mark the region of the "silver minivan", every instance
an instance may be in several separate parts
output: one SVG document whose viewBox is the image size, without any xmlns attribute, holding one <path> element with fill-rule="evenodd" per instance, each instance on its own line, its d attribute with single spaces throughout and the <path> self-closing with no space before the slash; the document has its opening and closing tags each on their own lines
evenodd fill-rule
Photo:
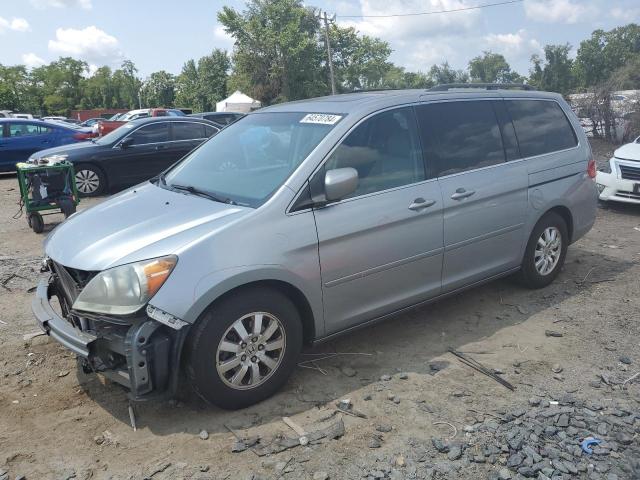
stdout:
<svg viewBox="0 0 640 480">
<path fill-rule="evenodd" d="M 38 322 L 49 335 L 75 353 L 85 371 L 99 373 L 129 388 L 132 400 L 176 393 L 183 376 L 206 401 L 230 409 L 245 407 L 272 395 L 288 380 L 304 344 L 321 341 L 408 309 L 512 273 L 532 289 L 547 286 L 560 272 L 568 246 L 586 233 L 594 223 L 597 201 L 595 166 L 589 145 L 576 117 L 559 94 L 480 85 L 463 89 L 442 86 L 429 90 L 361 92 L 275 105 L 250 114 L 226 128 L 161 175 L 74 215 L 55 229 L 46 240 L 44 268 L 51 276 L 39 285 L 32 307 Z"/>
</svg>

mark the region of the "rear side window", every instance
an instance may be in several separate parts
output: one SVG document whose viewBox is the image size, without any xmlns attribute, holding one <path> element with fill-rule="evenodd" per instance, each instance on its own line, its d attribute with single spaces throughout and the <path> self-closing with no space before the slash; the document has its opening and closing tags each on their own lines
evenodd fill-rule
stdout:
<svg viewBox="0 0 640 480">
<path fill-rule="evenodd" d="M 574 147 L 578 144 L 575 133 L 562 109 L 555 101 L 533 100 L 506 100 L 506 104 L 514 125 L 522 157 L 528 157 L 545 154 Z"/>
<path fill-rule="evenodd" d="M 424 165 L 420 150 L 419 138 L 413 108 L 401 108 L 378 114 L 366 120 L 351 132 L 332 154 L 325 165 L 326 170 L 349 167 L 358 170 L 359 181 L 357 190 L 350 197 L 358 196 L 410 184 L 425 180 Z"/>
<path fill-rule="evenodd" d="M 208 137 L 205 132 L 205 128 L 204 124 L 192 122 L 174 122 L 173 125 L 173 136 L 175 141 L 185 140 L 202 139 Z"/>
<path fill-rule="evenodd" d="M 14 123 L 9 125 L 9 137 L 31 136 L 49 134 L 53 132 L 53 129 L 42 125 L 38 125 L 25 123 Z"/>
<path fill-rule="evenodd" d="M 208 138 L 216 134 L 216 133 L 220 130 L 212 126 L 206 125 L 205 126 L 205 134 L 206 138 Z"/>
<path fill-rule="evenodd" d="M 443 176 L 497 164 L 505 162 L 505 153 L 502 142 L 501 133 L 491 101 L 459 101 L 428 104 L 418 107 L 418 116 L 427 163 L 432 170 L 431 176 Z"/>
</svg>

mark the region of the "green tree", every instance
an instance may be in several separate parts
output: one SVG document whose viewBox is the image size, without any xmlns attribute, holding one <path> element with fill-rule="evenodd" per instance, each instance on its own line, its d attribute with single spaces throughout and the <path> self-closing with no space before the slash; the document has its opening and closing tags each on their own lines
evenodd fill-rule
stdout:
<svg viewBox="0 0 640 480">
<path fill-rule="evenodd" d="M 114 87 L 112 79 L 112 72 L 109 66 L 104 66 L 97 69 L 91 77 L 85 79 L 82 83 L 82 97 L 80 103 L 81 108 L 85 109 L 100 108 L 110 108 L 114 107 Z"/>
<path fill-rule="evenodd" d="M 609 78 L 613 72 L 627 64 L 631 59 L 640 53 L 640 26 L 632 23 L 627 25 L 615 28 L 609 31 L 604 31 L 600 29 L 594 31 L 589 39 L 582 41 L 578 49 L 575 64 L 575 70 L 581 87 L 586 88 L 599 85 Z"/>
<path fill-rule="evenodd" d="M 563 45 L 546 45 L 544 48 L 544 60 L 537 55 L 533 55 L 531 59 L 532 65 L 530 72 L 529 82 L 538 89 L 548 91 L 557 92 L 567 96 L 575 87 L 576 83 L 573 66 L 573 60 L 569 57 L 569 53 L 572 47 L 569 43 Z"/>
<path fill-rule="evenodd" d="M 466 83 L 470 80 L 468 74 L 462 70 L 456 70 L 450 67 L 449 63 L 446 61 L 439 65 L 433 65 L 428 74 L 432 81 L 435 85 L 451 83 Z"/>
<path fill-rule="evenodd" d="M 55 62 L 32 69 L 30 79 L 33 89 L 38 91 L 36 101 L 38 109 L 44 113 L 66 115 L 72 110 L 80 106 L 82 95 L 81 85 L 88 67 L 87 62 L 76 60 L 70 57 L 62 57 Z"/>
<path fill-rule="evenodd" d="M 481 56 L 474 57 L 469 63 L 468 68 L 470 77 L 472 82 L 495 83 L 523 82 L 523 78 L 517 73 L 513 71 L 503 55 L 495 53 L 486 50 Z"/>
<path fill-rule="evenodd" d="M 215 49 L 211 54 L 200 58 L 198 62 L 198 90 L 201 103 L 200 107 L 202 111 L 214 111 L 216 103 L 227 97 L 227 84 L 231 67 L 231 61 L 225 50 Z"/>
<path fill-rule="evenodd" d="M 337 87 L 339 91 L 349 91 L 365 89 L 383 88 L 388 86 L 387 81 L 397 73 L 393 64 L 388 60 L 392 50 L 387 42 L 365 35 L 361 37 L 353 27 L 343 28 L 333 24 L 330 30 L 330 39 L 332 50 L 332 57 Z M 324 78 L 328 78 L 329 74 L 327 66 L 323 56 Z"/>
<path fill-rule="evenodd" d="M 427 89 L 433 87 L 434 83 L 430 76 L 421 72 L 407 72 L 404 68 L 393 65 L 386 74 L 383 80 L 384 88 L 403 89 Z"/>
<path fill-rule="evenodd" d="M 124 60 L 121 67 L 113 72 L 112 78 L 113 86 L 113 105 L 122 108 L 127 108 L 132 109 L 137 108 L 140 104 L 140 90 L 142 86 L 142 82 L 138 76 L 138 71 L 133 62 L 129 60 Z"/>
<path fill-rule="evenodd" d="M 175 96 L 175 79 L 173 75 L 163 70 L 157 72 L 153 72 L 144 83 L 140 92 L 143 104 L 148 107 L 173 107 Z"/>
<path fill-rule="evenodd" d="M 0 64 L 0 108 L 16 111 L 24 111 L 28 102 L 29 88 L 29 78 L 25 66 L 4 66 Z"/>
<path fill-rule="evenodd" d="M 202 111 L 202 103 L 199 97 L 198 70 L 194 60 L 190 59 L 183 65 L 181 73 L 176 78 L 176 97 L 175 101 L 177 105 L 187 108 L 191 108 L 197 111 Z"/>
<path fill-rule="evenodd" d="M 239 12 L 232 8 L 225 6 L 218 15 L 218 20 L 235 40 L 233 56 L 234 70 L 232 84 L 240 87 L 266 104 L 315 96 L 326 91 L 326 82 L 318 73 L 322 52 L 318 39 L 318 21 L 311 9 L 304 6 L 301 0 L 249 0 L 245 12 Z"/>
<path fill-rule="evenodd" d="M 215 111 L 215 104 L 227 96 L 227 84 L 231 67 L 231 62 L 225 50 L 215 49 L 211 54 L 200 58 L 197 64 L 194 60 L 188 60 L 184 65 L 181 73 L 176 79 L 176 105 L 192 108 L 197 111 Z"/>
</svg>

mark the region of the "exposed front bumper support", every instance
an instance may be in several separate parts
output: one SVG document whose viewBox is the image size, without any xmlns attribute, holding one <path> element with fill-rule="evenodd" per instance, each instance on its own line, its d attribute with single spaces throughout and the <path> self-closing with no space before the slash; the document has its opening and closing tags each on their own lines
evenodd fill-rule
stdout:
<svg viewBox="0 0 640 480">
<path fill-rule="evenodd" d="M 180 358 L 183 344 L 189 328 L 182 328 L 177 331 L 149 318 L 145 315 L 132 319 L 130 325 L 114 324 L 104 320 L 90 319 L 91 327 L 85 331 L 58 314 L 50 304 L 50 298 L 58 295 L 55 282 L 44 280 L 38 284 L 35 297 L 32 302 L 32 310 L 40 326 L 47 334 L 77 355 L 85 371 L 99 373 L 129 389 L 129 396 L 134 400 L 145 400 L 162 396 L 173 396 L 177 389 Z"/>
<path fill-rule="evenodd" d="M 32 302 L 32 309 L 33 313 L 41 327 L 48 335 L 79 356 L 84 358 L 88 358 L 90 353 L 90 346 L 98 337 L 82 331 L 75 328 L 68 322 L 58 315 L 52 307 L 49 302 L 50 297 L 49 290 L 51 286 L 47 280 L 42 280 L 39 284 L 36 290 L 36 295 Z"/>
</svg>

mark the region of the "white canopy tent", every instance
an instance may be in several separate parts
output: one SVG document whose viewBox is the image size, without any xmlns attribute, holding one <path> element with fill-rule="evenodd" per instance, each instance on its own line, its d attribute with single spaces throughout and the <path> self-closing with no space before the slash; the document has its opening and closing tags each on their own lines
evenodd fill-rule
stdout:
<svg viewBox="0 0 640 480">
<path fill-rule="evenodd" d="M 261 102 L 246 95 L 239 91 L 235 91 L 232 95 L 216 104 L 216 112 L 232 112 L 247 113 L 261 107 Z"/>
</svg>

